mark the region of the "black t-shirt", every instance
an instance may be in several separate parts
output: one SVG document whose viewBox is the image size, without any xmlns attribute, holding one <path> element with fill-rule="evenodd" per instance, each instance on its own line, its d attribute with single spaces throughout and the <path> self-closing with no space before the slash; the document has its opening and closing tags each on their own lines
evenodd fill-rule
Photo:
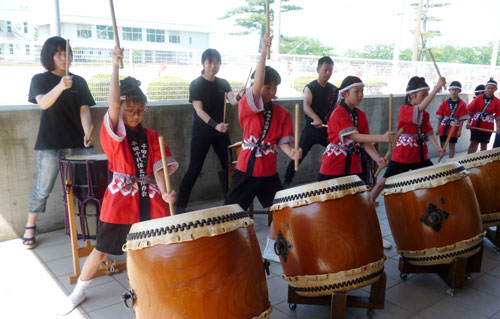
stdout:
<svg viewBox="0 0 500 319">
<path fill-rule="evenodd" d="M 224 104 L 224 93 L 232 91 L 231 87 L 227 80 L 215 77 L 215 81 L 209 81 L 201 76 L 191 82 L 189 89 L 189 100 L 192 104 L 193 101 L 201 101 L 203 106 L 203 110 L 214 120 L 218 123 L 223 122 Z M 204 122 L 195 112 L 193 119 L 193 125 L 192 136 L 215 136 L 224 134 L 219 132 Z"/>
<path fill-rule="evenodd" d="M 306 85 L 310 90 L 312 94 L 312 98 L 311 107 L 313 110 L 324 123 L 328 121 L 327 117 L 333 110 L 338 97 L 338 88 L 332 84 L 328 82 L 325 87 L 322 87 L 317 80 L 315 80 Z M 309 124 L 314 121 L 305 114 L 306 123 Z"/>
<path fill-rule="evenodd" d="M 42 150 L 72 148 L 84 148 L 83 142 L 84 132 L 81 122 L 80 113 L 80 107 L 83 105 L 94 106 L 95 102 L 91 94 L 86 82 L 82 77 L 72 74 L 69 75 L 73 75 L 73 83 L 71 88 L 63 91 L 52 106 L 45 110 L 42 110 L 39 130 L 35 146 L 35 150 Z M 39 74 L 32 77 L 29 93 L 29 102 L 37 104 L 36 96 L 50 92 L 60 81 L 61 77 L 49 71 Z"/>
</svg>

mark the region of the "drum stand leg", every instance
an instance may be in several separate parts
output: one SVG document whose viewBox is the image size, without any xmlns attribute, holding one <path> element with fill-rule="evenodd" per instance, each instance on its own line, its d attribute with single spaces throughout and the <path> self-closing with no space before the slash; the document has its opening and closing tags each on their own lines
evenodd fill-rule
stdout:
<svg viewBox="0 0 500 319">
<path fill-rule="evenodd" d="M 451 296 L 453 296 L 456 289 L 463 287 L 465 280 L 469 278 L 469 273 L 476 273 L 480 272 L 481 268 L 483 247 L 481 247 L 479 251 L 474 255 L 465 258 L 461 257 L 457 258 L 453 261 L 447 264 L 443 264 L 426 266 L 421 266 L 413 265 L 408 262 L 402 257 L 400 257 L 399 264 L 399 269 L 401 273 L 401 278 L 406 280 L 406 274 L 413 273 L 436 273 L 448 284 L 449 288 L 446 292 Z"/>
<path fill-rule="evenodd" d="M 372 313 L 373 309 L 384 309 L 386 282 L 386 276 L 384 271 L 378 280 L 371 285 L 369 297 L 353 296 L 349 295 L 345 292 L 335 292 L 330 295 L 332 296 L 304 297 L 299 295 L 288 285 L 288 301 L 290 309 L 295 310 L 297 304 L 318 305 L 330 306 L 330 319 L 341 319 L 345 318 L 345 312 L 347 307 L 358 308 L 368 308 L 368 317 Z"/>
<path fill-rule="evenodd" d="M 73 189 L 71 180 L 65 180 L 65 189 L 67 204 L 68 216 L 70 232 L 70 238 L 72 251 L 72 255 L 74 274 L 67 277 L 70 284 L 74 284 L 77 280 L 81 273 L 80 262 L 80 258 L 87 257 L 92 251 L 94 247 L 89 240 L 85 240 L 85 246 L 81 247 L 78 246 L 78 241 L 76 227 L 76 223 L 74 211 Z M 94 276 L 95 277 L 112 274 L 126 269 L 126 262 L 122 261 L 118 262 L 114 261 L 106 260 L 98 270 Z"/>
</svg>

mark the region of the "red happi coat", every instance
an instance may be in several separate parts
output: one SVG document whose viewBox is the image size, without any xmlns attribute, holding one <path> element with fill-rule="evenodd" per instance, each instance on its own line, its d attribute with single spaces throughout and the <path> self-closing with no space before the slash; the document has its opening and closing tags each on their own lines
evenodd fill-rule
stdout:
<svg viewBox="0 0 500 319">
<path fill-rule="evenodd" d="M 329 144 L 323 154 L 320 170 L 320 174 L 327 175 L 344 175 L 347 155 L 345 148 L 353 141 L 349 138 L 349 134 L 355 133 L 366 134 L 370 134 L 366 114 L 362 111 L 356 108 L 357 114 L 358 127 L 356 129 L 352 118 L 348 112 L 341 106 L 337 106 L 328 119 L 328 134 Z M 349 174 L 358 174 L 362 172 L 361 154 L 352 154 Z"/>
<path fill-rule="evenodd" d="M 289 112 L 282 106 L 273 102 L 271 125 L 263 141 L 264 145 L 256 155 L 254 168 L 252 177 L 266 177 L 275 175 L 277 171 L 277 154 L 276 145 L 290 143 L 294 143 L 294 135 L 292 119 Z M 251 86 L 240 101 L 238 107 L 240 124 L 243 129 L 243 138 L 242 149 L 236 167 L 239 171 L 246 172 L 248 161 L 256 143 L 262 134 L 264 126 L 264 117 L 262 113 L 264 110 L 264 103 L 260 95 L 254 102 Z"/>
<path fill-rule="evenodd" d="M 440 127 L 439 134 L 441 136 L 447 136 L 451 129 L 453 124 L 458 125 L 460 121 L 467 120 L 469 119 L 469 117 L 466 104 L 463 100 L 459 99 L 459 103 L 448 126 L 447 132 L 445 134 L 445 129 L 447 125 L 447 121 L 450 119 L 451 113 L 449 99 L 444 100 L 436 112 L 436 116 L 440 123 Z M 453 137 L 457 137 L 458 131 L 458 127 L 457 126 L 452 136 Z"/>
<path fill-rule="evenodd" d="M 485 111 L 485 115 L 482 119 L 479 127 L 485 129 L 494 130 L 494 124 L 495 120 L 500 119 L 500 100 L 494 96 L 493 96 L 492 100 Z M 467 108 L 469 113 L 473 113 L 470 122 L 470 127 L 477 127 L 477 122 L 482 111 L 485 105 L 484 94 L 477 97 L 471 102 Z"/>
<path fill-rule="evenodd" d="M 140 196 L 137 182 L 130 184 L 130 179 L 125 176 L 136 176 L 136 171 L 133 157 L 127 140 L 125 126 L 120 116 L 115 133 L 111 128 L 111 124 L 108 113 L 105 114 L 100 133 L 100 141 L 109 163 L 109 170 L 114 173 L 119 173 L 120 176 L 115 175 L 106 190 L 100 214 L 100 220 L 103 222 L 121 224 L 132 224 L 140 221 L 139 200 Z M 159 143 L 159 134 L 152 130 L 145 128 L 148 144 L 148 155 L 146 171 L 147 175 L 152 174 L 162 168 L 161 153 Z M 150 201 L 150 215 L 151 219 L 160 218 L 170 215 L 168 203 L 163 200 L 159 189 L 156 184 L 147 184 Z M 167 164 L 169 172 L 172 173 L 177 169 L 178 164 L 173 158 L 167 144 L 165 144 L 165 150 L 167 158 Z"/>
<path fill-rule="evenodd" d="M 397 141 L 392 155 L 391 160 L 397 162 L 407 164 L 420 162 L 420 148 L 417 140 L 418 128 L 418 124 L 422 122 L 422 134 L 429 136 L 433 134 L 433 130 L 429 120 L 430 116 L 426 110 L 419 112 L 418 109 L 418 105 L 414 106 L 410 105 L 402 105 L 399 110 L 397 129 L 403 129 L 403 133 Z M 425 141 L 422 145 L 424 156 L 424 161 L 428 159 L 428 149 Z"/>
</svg>

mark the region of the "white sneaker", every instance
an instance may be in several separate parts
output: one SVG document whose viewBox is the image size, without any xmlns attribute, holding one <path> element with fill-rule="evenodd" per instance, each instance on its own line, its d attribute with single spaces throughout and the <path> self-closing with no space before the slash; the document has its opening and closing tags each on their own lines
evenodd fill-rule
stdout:
<svg viewBox="0 0 500 319">
<path fill-rule="evenodd" d="M 275 253 L 274 248 L 275 240 L 274 240 L 269 237 L 267 237 L 267 239 L 266 246 L 262 254 L 264 259 L 265 259 L 276 262 L 280 262 L 279 256 Z"/>
<path fill-rule="evenodd" d="M 386 249 L 390 249 L 392 248 L 392 244 L 388 241 L 384 239 L 382 239 L 383 241 L 383 248 Z"/>
</svg>

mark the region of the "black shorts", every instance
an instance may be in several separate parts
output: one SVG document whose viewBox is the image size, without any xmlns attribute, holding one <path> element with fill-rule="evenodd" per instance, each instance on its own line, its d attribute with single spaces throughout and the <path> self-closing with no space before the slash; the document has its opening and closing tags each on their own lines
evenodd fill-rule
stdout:
<svg viewBox="0 0 500 319">
<path fill-rule="evenodd" d="M 126 239 L 132 225 L 128 224 L 117 224 L 102 222 L 100 222 L 99 229 L 97 236 L 95 248 L 99 251 L 105 253 L 115 255 L 122 255 L 123 253 L 122 246 L 126 243 Z"/>
<path fill-rule="evenodd" d="M 407 164 L 408 163 L 403 163 L 395 162 L 391 160 L 388 165 L 383 177 L 384 178 L 386 178 L 399 174 L 412 170 L 414 170 L 425 167 L 432 166 L 433 164 L 430 159 L 427 160 L 422 162 Z"/>
<path fill-rule="evenodd" d="M 280 180 L 278 174 L 267 177 L 258 177 L 248 176 L 243 172 L 236 170 L 232 177 L 230 186 L 225 198 L 224 205 L 235 204 L 239 204 L 246 211 L 256 196 L 264 207 L 268 207 L 272 205 L 276 192 L 282 189 L 282 185 Z"/>
<path fill-rule="evenodd" d="M 484 144 L 488 144 L 490 140 L 492 133 L 490 133 L 479 131 L 471 130 L 470 141 Z"/>
<path fill-rule="evenodd" d="M 440 141 L 441 145 L 444 145 L 445 141 L 446 143 L 447 136 L 440 136 Z M 457 137 L 451 137 L 449 141 L 450 144 L 456 144 L 457 142 Z"/>
</svg>

